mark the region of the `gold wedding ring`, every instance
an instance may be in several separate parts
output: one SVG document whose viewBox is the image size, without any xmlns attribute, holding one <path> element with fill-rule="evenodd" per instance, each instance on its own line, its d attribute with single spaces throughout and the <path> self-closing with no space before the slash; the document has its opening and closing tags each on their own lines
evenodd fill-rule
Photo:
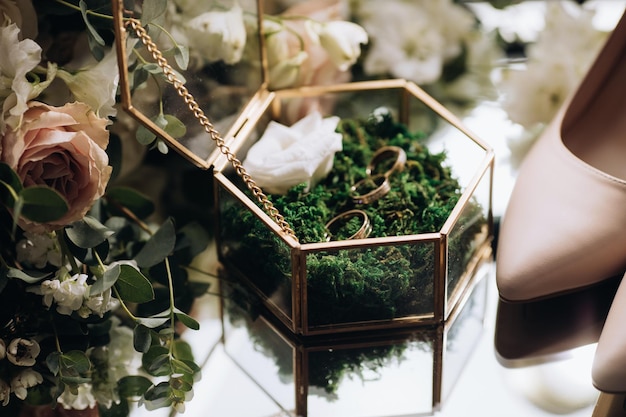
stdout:
<svg viewBox="0 0 626 417">
<path fill-rule="evenodd" d="M 389 177 L 394 172 L 400 172 L 403 170 L 407 160 L 406 152 L 401 147 L 395 146 L 386 146 L 380 148 L 375 152 L 366 168 L 366 173 L 369 177 L 375 172 L 375 168 L 382 163 L 392 166 L 382 175 Z"/>
<path fill-rule="evenodd" d="M 326 241 L 330 241 L 337 232 L 339 230 L 346 225 L 348 221 L 354 217 L 362 217 L 362 226 L 351 236 L 347 239 L 363 239 L 368 237 L 372 230 L 372 226 L 368 216 L 363 210 L 353 209 L 342 213 L 336 216 L 325 225 L 326 231 L 325 237 Z"/>
<path fill-rule="evenodd" d="M 391 187 L 387 176 L 383 174 L 379 174 L 374 176 L 363 179 L 358 182 L 351 187 L 352 197 L 352 201 L 356 204 L 370 204 L 386 195 L 390 191 Z"/>
</svg>

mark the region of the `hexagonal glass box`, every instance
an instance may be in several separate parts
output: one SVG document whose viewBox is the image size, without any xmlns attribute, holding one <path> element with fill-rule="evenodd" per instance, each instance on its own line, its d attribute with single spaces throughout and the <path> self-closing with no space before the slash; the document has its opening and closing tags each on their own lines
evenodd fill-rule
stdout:
<svg viewBox="0 0 626 417">
<path fill-rule="evenodd" d="M 444 217 L 432 222 L 432 229 L 415 233 L 334 240 L 307 241 L 309 223 L 300 223 L 294 229 L 295 237 L 286 232 L 259 206 L 244 182 L 224 157 L 215 163 L 218 216 L 217 237 L 220 260 L 233 276 L 254 290 L 268 309 L 295 333 L 308 335 L 435 324 L 444 321 L 472 281 L 479 260 L 489 251 L 492 234 L 491 193 L 493 152 L 464 128 L 457 119 L 414 84 L 400 79 L 262 92 L 252 100 L 237 127 L 236 154 L 244 160 L 248 150 L 263 133 L 270 121 L 283 121 L 287 115 L 293 114 L 293 107 L 328 109 L 324 116 L 337 115 L 344 121 L 384 108 L 408 131 L 430 132 L 407 146 L 425 146 L 430 154 L 445 155 L 442 163 L 456 180 L 458 188 L 447 204 Z M 424 220 L 428 214 L 402 212 L 403 207 L 394 208 L 402 213 L 394 221 L 411 221 L 411 216 Z M 292 207 L 308 203 L 297 201 L 281 207 L 286 210 L 285 221 L 298 220 Z M 331 211 L 325 218 L 317 218 L 315 228 L 325 224 L 336 212 Z M 371 210 L 369 206 L 357 204 L 349 207 Z M 347 158 L 346 152 L 339 152 L 334 159 Z M 279 206 L 280 197 L 270 196 Z M 408 163 L 420 163 L 409 158 Z M 372 218 L 378 214 L 368 211 Z"/>
</svg>

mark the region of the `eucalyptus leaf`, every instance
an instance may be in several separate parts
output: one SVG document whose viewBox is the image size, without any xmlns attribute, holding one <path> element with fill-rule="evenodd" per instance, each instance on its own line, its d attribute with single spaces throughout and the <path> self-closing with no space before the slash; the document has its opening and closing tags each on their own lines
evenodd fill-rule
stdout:
<svg viewBox="0 0 626 417">
<path fill-rule="evenodd" d="M 139 252 L 134 258 L 140 267 L 151 267 L 163 261 L 168 256 L 171 254 L 175 246 L 176 238 L 176 233 L 174 223 L 172 218 L 168 218 L 161 226 L 150 238 Z"/>
<path fill-rule="evenodd" d="M 136 132 L 136 140 L 141 144 L 146 146 L 151 144 L 156 138 L 156 134 L 155 134 L 144 126 L 143 125 L 139 125 Z"/>
<path fill-rule="evenodd" d="M 57 351 L 54 351 L 49 354 L 46 358 L 46 364 L 48 368 L 52 373 L 53 375 L 57 375 L 60 369 L 60 359 L 61 353 Z"/>
<path fill-rule="evenodd" d="M 21 214 L 28 219 L 32 221 L 43 223 L 57 220 L 64 216 L 68 211 L 69 207 L 65 199 L 57 192 L 50 187 L 42 186 L 34 186 L 23 189 L 20 193 L 20 198 L 23 204 Z"/>
<path fill-rule="evenodd" d="M 152 386 L 152 382 L 148 378 L 141 376 L 134 375 L 130 375 L 121 378 L 118 382 L 118 392 L 120 396 L 125 398 L 140 397 Z"/>
<path fill-rule="evenodd" d="M 169 350 L 165 347 L 156 345 L 151 347 L 142 357 L 142 366 L 150 375 L 157 376 L 162 376 L 169 375 L 171 371 Z"/>
<path fill-rule="evenodd" d="M 175 314 L 177 319 L 187 327 L 190 329 L 195 330 L 199 330 L 200 326 L 198 322 L 190 316 L 179 310 L 179 309 L 175 308 Z"/>
<path fill-rule="evenodd" d="M 145 218 L 154 213 L 155 207 L 154 203 L 145 195 L 130 187 L 118 186 L 108 189 L 106 195 L 108 199 L 112 201 L 117 205 L 124 207 L 129 210 L 140 219 Z"/>
<path fill-rule="evenodd" d="M 184 360 L 193 361 L 193 352 L 190 345 L 185 341 L 181 339 L 178 339 L 173 342 L 173 353 L 175 357 L 179 360 Z"/>
<path fill-rule="evenodd" d="M 121 264 L 115 264 L 108 266 L 103 275 L 94 282 L 89 288 L 89 294 L 92 295 L 100 294 L 112 287 L 117 281 L 121 273 Z"/>
<path fill-rule="evenodd" d="M 150 301 L 154 299 L 154 290 L 150 282 L 140 271 L 129 265 L 125 264 L 120 264 L 120 273 L 115 284 L 115 286 L 122 299 L 128 302 L 142 303 Z"/>
<path fill-rule="evenodd" d="M 88 6 L 84 0 L 80 0 L 79 5 L 83 19 L 88 30 L 88 32 L 93 38 L 96 43 L 101 46 L 105 45 L 104 39 L 100 36 L 96 30 L 90 22 L 88 18 Z"/>
<path fill-rule="evenodd" d="M 10 168 L 10 166 L 4 162 L 0 162 L 0 201 L 8 206 L 13 206 L 19 195 L 23 187 L 20 179 L 16 172 Z"/>
<path fill-rule="evenodd" d="M 80 220 L 71 224 L 71 225 L 66 228 L 67 237 L 77 246 L 81 248 L 92 248 L 102 243 L 115 232 L 109 229 L 94 218 L 90 216 L 85 216 Z"/>
<path fill-rule="evenodd" d="M 186 133 L 186 127 L 184 123 L 175 116 L 170 114 L 164 115 L 167 123 L 164 129 L 170 136 L 177 139 L 184 136 Z"/>
<path fill-rule="evenodd" d="M 61 368 L 65 370 L 74 370 L 78 374 L 84 374 L 91 369 L 91 364 L 85 352 L 76 350 L 73 350 L 66 353 L 64 353 L 60 356 L 60 360 Z"/>
<path fill-rule="evenodd" d="M 166 143 L 162 140 L 158 139 L 160 140 L 157 140 L 157 148 L 160 153 L 164 154 L 164 155 L 169 153 L 169 148 Z"/>
<path fill-rule="evenodd" d="M 11 267 L 6 267 L 6 277 L 19 279 L 27 283 L 31 284 L 35 284 L 39 282 L 45 278 L 50 276 L 53 273 L 47 273 L 39 271 L 26 271 Z"/>
<path fill-rule="evenodd" d="M 140 324 L 146 327 L 151 328 L 155 328 L 160 326 L 166 323 L 169 319 L 169 317 L 164 317 L 155 316 L 146 318 L 142 317 L 138 318 L 135 321 Z"/>
<path fill-rule="evenodd" d="M 150 329 L 144 325 L 138 323 L 133 330 L 133 343 L 134 349 L 138 352 L 147 352 L 151 346 L 152 338 L 151 336 L 152 334 Z"/>
<path fill-rule="evenodd" d="M 189 62 L 189 48 L 183 45 L 177 45 L 174 49 L 174 57 L 177 64 L 182 70 L 186 70 L 188 66 Z"/>
<path fill-rule="evenodd" d="M 152 1 L 143 2 L 143 6 L 142 10 L 141 21 L 142 25 L 145 26 L 152 22 L 163 15 L 167 8 L 167 0 L 150 0 Z"/>
</svg>

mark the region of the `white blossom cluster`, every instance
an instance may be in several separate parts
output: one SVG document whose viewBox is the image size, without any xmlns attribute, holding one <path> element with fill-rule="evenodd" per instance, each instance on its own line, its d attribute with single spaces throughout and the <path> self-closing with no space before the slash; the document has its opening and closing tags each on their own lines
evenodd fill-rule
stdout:
<svg viewBox="0 0 626 417">
<path fill-rule="evenodd" d="M 42 383 L 43 379 L 42 375 L 32 368 L 40 352 L 40 346 L 36 340 L 24 338 L 14 338 L 7 345 L 4 340 L 0 339 L 0 362 L 7 361 L 12 365 L 10 375 L 10 380 L 6 381 L 0 378 L 0 403 L 4 406 L 8 405 L 12 393 L 19 399 L 24 400 L 27 396 L 27 389 Z"/>
</svg>

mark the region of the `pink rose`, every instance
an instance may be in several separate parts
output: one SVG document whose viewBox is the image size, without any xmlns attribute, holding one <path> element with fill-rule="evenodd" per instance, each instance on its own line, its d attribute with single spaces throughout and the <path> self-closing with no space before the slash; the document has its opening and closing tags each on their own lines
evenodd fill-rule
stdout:
<svg viewBox="0 0 626 417">
<path fill-rule="evenodd" d="M 296 18 L 292 20 L 288 19 L 284 20 L 285 25 L 290 26 L 290 31 L 281 32 L 275 41 L 287 46 L 287 56 L 295 56 L 302 46 L 308 57 L 298 67 L 298 75 L 291 85 L 282 87 L 294 87 L 316 85 L 332 85 L 351 81 L 351 75 L 349 71 L 342 71 L 333 63 L 325 49 L 321 45 L 314 43 L 305 27 L 305 20 Z M 346 14 L 342 3 L 337 0 L 306 0 L 286 9 L 280 16 L 305 17 L 321 22 L 345 20 Z M 283 122 L 290 124 L 304 117 L 314 111 L 319 111 L 325 114 L 329 112 L 334 103 L 327 99 L 323 101 L 318 98 L 309 98 L 293 99 L 284 107 Z M 273 56 L 270 52 L 268 58 L 270 68 L 279 62 L 272 62 L 272 59 L 284 59 L 280 56 Z M 300 35 L 295 37 L 291 31 Z"/>
<path fill-rule="evenodd" d="M 21 126 L 16 131 L 9 131 L 0 140 L 0 159 L 16 171 L 24 186 L 46 185 L 56 190 L 67 200 L 70 209 L 62 218 L 47 224 L 34 223 L 22 218 L 20 224 L 26 231 L 39 232 L 55 230 L 82 218 L 96 200 L 103 195 L 110 176 L 112 168 L 108 165 L 108 157 L 105 151 L 110 136 L 106 128 L 107 119 L 99 118 L 86 104 L 78 102 L 65 104 L 61 107 L 54 107 L 38 102 L 30 102 L 28 110 L 24 113 Z"/>
</svg>

